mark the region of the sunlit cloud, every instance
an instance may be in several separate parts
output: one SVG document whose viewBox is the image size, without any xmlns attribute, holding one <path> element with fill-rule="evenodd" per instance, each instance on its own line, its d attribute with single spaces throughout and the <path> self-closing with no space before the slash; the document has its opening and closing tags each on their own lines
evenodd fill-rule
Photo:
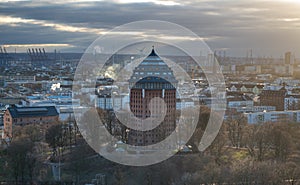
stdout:
<svg viewBox="0 0 300 185">
<path fill-rule="evenodd" d="M 124 4 L 135 3 L 153 3 L 158 5 L 173 6 L 178 5 L 182 5 L 181 3 L 173 1 L 167 0 L 113 0 L 113 2 L 118 3 Z"/>
<path fill-rule="evenodd" d="M 279 2 L 291 3 L 295 4 L 293 3 L 299 3 L 300 5 L 300 1 L 298 0 L 275 0 Z"/>
<path fill-rule="evenodd" d="M 0 45 L 1 47 L 6 49 L 8 53 L 9 52 L 14 52 L 16 51 L 21 52 L 25 52 L 29 49 L 27 48 L 45 48 L 46 51 L 56 50 L 67 49 L 74 48 L 75 46 L 71 44 L 57 43 L 41 43 L 37 44 L 33 43 L 35 44 L 6 44 Z"/>
<path fill-rule="evenodd" d="M 300 19 L 298 18 L 281 18 L 277 20 L 280 20 L 278 21 L 292 22 L 300 21 Z"/>
<path fill-rule="evenodd" d="M 78 3 L 85 3 L 100 2 L 104 1 L 108 2 L 112 2 L 118 4 L 124 4 L 143 3 L 152 3 L 157 5 L 170 6 L 174 6 L 183 5 L 183 3 L 179 1 L 165 0 L 61 0 L 55 1 L 45 0 L 43 1 L 32 1 L 35 2 L 44 2 L 44 3 L 48 2 L 52 4 L 64 4 L 68 3 L 76 5 Z M 0 2 L 7 2 L 11 1 L 12 2 L 17 2 L 22 1 L 24 0 L 0 0 Z"/>
<path fill-rule="evenodd" d="M 57 4 L 69 2 L 70 3 L 74 3 L 91 2 L 98 2 L 102 1 L 111 2 L 118 4 L 125 4 L 142 3 L 151 3 L 159 5 L 170 6 L 174 6 L 181 5 L 183 4 L 175 1 L 169 0 L 80 0 L 76 1 L 72 0 L 67 0 L 65 1 L 56 1 Z"/>
<path fill-rule="evenodd" d="M 122 32 L 115 31 L 111 31 L 107 29 L 94 28 L 86 27 L 80 27 L 57 23 L 52 23 L 48 21 L 31 19 L 26 19 L 19 17 L 4 16 L 0 16 L 0 25 L 7 25 L 12 26 L 14 27 L 19 25 L 17 24 L 27 24 L 38 25 L 52 28 L 58 31 L 72 32 L 89 33 L 99 35 L 103 35 L 108 33 L 112 35 L 142 35 L 144 32 L 131 30 Z"/>
<path fill-rule="evenodd" d="M 213 11 L 207 11 L 202 13 L 205 13 L 203 14 L 215 16 L 220 16 L 221 14 L 221 13 Z"/>
<path fill-rule="evenodd" d="M 161 38 L 159 39 L 166 40 L 170 40 L 185 41 L 189 41 L 187 40 L 193 41 L 197 40 L 204 41 L 209 41 L 219 39 L 223 39 L 223 37 L 216 36 L 206 37 L 197 37 L 181 36 L 176 36 L 160 34 L 156 34 L 158 35 L 151 35 L 154 37 Z M 145 37 L 149 37 L 148 35 L 144 35 Z"/>
<path fill-rule="evenodd" d="M 1 46 L 7 48 L 11 47 L 15 48 L 16 47 L 74 47 L 73 45 L 69 44 L 54 44 L 50 43 L 52 44 L 5 44 Z"/>
<path fill-rule="evenodd" d="M 15 2 L 26 1 L 30 1 L 28 0 L 0 0 L 0 2 Z"/>
<path fill-rule="evenodd" d="M 84 27 L 71 26 L 69 25 L 58 23 L 53 23 L 48 21 L 42 20 L 31 19 L 27 19 L 19 17 L 4 16 L 0 16 L 0 25 L 7 25 L 16 26 L 19 24 L 27 24 L 38 25 L 46 27 L 50 27 L 57 31 L 76 32 L 87 33 L 100 34 L 104 34 L 108 31 L 105 29 L 100 29 Z"/>
</svg>

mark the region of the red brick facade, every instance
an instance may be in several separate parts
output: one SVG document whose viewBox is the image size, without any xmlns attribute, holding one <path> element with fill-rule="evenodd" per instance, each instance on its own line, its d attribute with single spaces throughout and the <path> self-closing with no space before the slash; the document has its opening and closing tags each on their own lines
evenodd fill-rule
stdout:
<svg viewBox="0 0 300 185">
<path fill-rule="evenodd" d="M 284 109 L 284 100 L 286 93 L 286 89 L 284 88 L 279 89 L 281 90 L 263 90 L 261 94 L 260 95 L 260 104 L 263 106 L 274 106 L 276 107 L 276 111 L 283 111 Z"/>
<path fill-rule="evenodd" d="M 174 130 L 176 126 L 175 118 L 176 104 L 176 89 L 166 90 L 145 90 L 145 96 L 143 97 L 142 89 L 132 89 L 130 93 L 130 106 L 131 110 L 136 117 L 140 118 L 145 119 L 149 117 L 153 114 L 162 112 L 162 108 L 159 104 L 153 103 L 154 109 L 153 107 L 154 112 L 150 112 L 149 104 L 152 98 L 159 97 L 163 99 L 167 108 L 165 117 L 163 122 L 157 127 L 151 130 L 147 131 L 138 131 L 132 130 L 130 134 L 129 133 L 128 143 L 134 145 L 147 145 L 154 144 L 164 139 L 171 134 Z"/>
<path fill-rule="evenodd" d="M 13 117 L 9 109 L 7 109 L 4 114 L 3 120 L 4 125 L 4 129 L 2 139 L 14 137 L 13 136 L 13 127 L 16 126 L 23 126 L 33 124 L 41 124 L 45 126 L 47 128 L 49 123 L 50 124 L 56 122 L 58 122 L 59 117 L 57 113 L 57 115 L 34 115 L 34 112 L 32 112 L 32 115 L 27 116 L 29 115 L 23 116 Z"/>
</svg>

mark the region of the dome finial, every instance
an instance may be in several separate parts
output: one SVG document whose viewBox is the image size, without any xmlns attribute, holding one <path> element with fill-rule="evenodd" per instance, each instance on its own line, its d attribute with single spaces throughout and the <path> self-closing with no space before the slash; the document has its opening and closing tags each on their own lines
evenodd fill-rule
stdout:
<svg viewBox="0 0 300 185">
<path fill-rule="evenodd" d="M 154 48 L 154 44 L 152 47 L 152 52 L 151 50 L 150 56 L 156 56 L 157 54 L 156 55 Z"/>
</svg>

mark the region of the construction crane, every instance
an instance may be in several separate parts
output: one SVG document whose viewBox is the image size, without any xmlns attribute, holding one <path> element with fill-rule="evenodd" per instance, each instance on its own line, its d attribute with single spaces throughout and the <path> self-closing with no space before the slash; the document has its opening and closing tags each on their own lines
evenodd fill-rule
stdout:
<svg viewBox="0 0 300 185">
<path fill-rule="evenodd" d="M 33 59 L 33 57 L 30 49 L 28 49 L 27 52 L 27 53 L 30 57 L 32 61 Z"/>
<path fill-rule="evenodd" d="M 46 60 L 47 56 L 44 48 L 42 48 L 43 54 Z"/>
</svg>

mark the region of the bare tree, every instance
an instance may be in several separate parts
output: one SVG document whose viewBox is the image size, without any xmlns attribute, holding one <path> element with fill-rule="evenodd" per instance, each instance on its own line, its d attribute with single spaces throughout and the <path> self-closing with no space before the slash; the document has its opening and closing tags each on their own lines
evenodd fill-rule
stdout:
<svg viewBox="0 0 300 185">
<path fill-rule="evenodd" d="M 107 140 L 107 135 L 101 133 L 102 128 L 103 130 L 104 125 L 97 119 L 95 119 L 95 116 L 99 114 L 97 110 L 95 109 L 91 109 L 87 111 L 86 111 L 82 118 L 81 124 L 79 125 L 78 126 L 82 132 L 81 133 L 85 138 L 90 145 L 96 150 L 100 149 L 99 142 L 100 144 L 102 139 Z"/>
<path fill-rule="evenodd" d="M 14 179 L 16 184 L 20 181 L 21 184 L 25 184 L 25 178 L 26 174 L 28 171 L 27 169 L 31 170 L 34 168 L 30 168 L 34 165 L 34 162 L 31 161 L 33 161 L 35 157 L 29 154 L 32 152 L 34 144 L 29 140 L 25 139 L 22 140 L 17 140 L 11 143 L 12 144 L 8 147 L 7 152 L 9 160 L 9 167 L 11 168 Z M 29 175 L 32 177 L 32 170 Z"/>
<path fill-rule="evenodd" d="M 124 185 L 125 181 L 124 174 L 120 168 L 117 168 L 114 174 L 115 184 L 118 185 Z"/>
<path fill-rule="evenodd" d="M 113 127 L 112 129 L 113 123 L 113 116 L 112 112 L 98 108 L 97 111 L 100 118 L 103 123 L 108 131 L 109 131 L 109 133 L 113 134 Z"/>
<path fill-rule="evenodd" d="M 254 158 L 260 161 L 263 161 L 266 155 L 270 149 L 271 145 L 270 140 L 270 136 L 271 124 L 267 123 L 263 124 L 250 125 L 247 130 L 247 136 L 245 144 L 248 150 L 250 155 Z"/>
<path fill-rule="evenodd" d="M 222 165 L 222 157 L 225 153 L 228 148 L 227 146 L 226 148 L 227 141 L 225 132 L 225 128 L 223 125 L 220 130 L 218 134 L 218 135 L 210 146 L 209 145 L 208 151 L 213 158 L 214 158 L 214 162 L 218 165 Z"/>
<path fill-rule="evenodd" d="M 279 124 L 274 124 L 270 132 L 270 138 L 272 146 L 272 148 L 274 151 L 274 158 L 278 160 L 285 161 L 287 158 L 290 152 L 291 148 L 291 139 L 290 134 L 291 132 L 288 127 L 288 124 L 284 123 L 277 123 Z"/>
<path fill-rule="evenodd" d="M 226 126 L 226 129 L 228 133 L 228 138 L 230 141 L 232 146 L 238 148 L 240 148 L 243 142 L 243 138 L 245 133 L 245 129 L 247 125 L 247 123 L 245 117 L 242 115 L 236 115 L 234 119 L 230 119 L 225 122 Z"/>
<path fill-rule="evenodd" d="M 70 157 L 68 163 L 67 169 L 71 171 L 72 175 L 73 176 L 75 180 L 75 184 L 79 184 L 82 177 L 90 167 L 91 166 L 91 162 L 89 159 L 91 156 L 96 155 L 96 154 L 90 146 L 82 139 L 83 140 L 79 140 L 80 144 L 75 149 L 71 151 Z"/>
<path fill-rule="evenodd" d="M 59 124 L 58 124 L 51 126 L 46 132 L 45 139 L 46 141 L 52 149 L 53 151 L 52 155 L 53 159 L 54 161 L 55 159 L 55 157 L 60 156 L 60 150 L 57 151 L 57 150 L 59 147 L 63 147 L 65 143 L 64 133 L 61 125 Z"/>
</svg>

